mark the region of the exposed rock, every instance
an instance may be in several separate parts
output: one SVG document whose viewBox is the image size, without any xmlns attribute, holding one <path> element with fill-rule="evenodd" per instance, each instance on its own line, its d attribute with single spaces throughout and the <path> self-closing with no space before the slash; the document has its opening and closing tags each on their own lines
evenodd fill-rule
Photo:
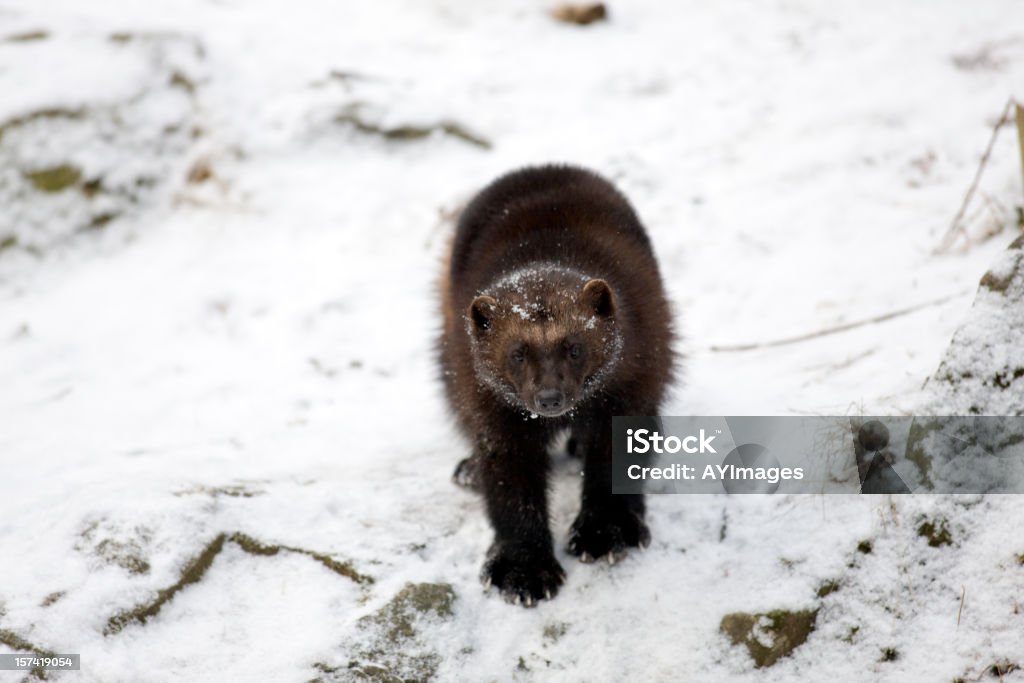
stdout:
<svg viewBox="0 0 1024 683">
<path fill-rule="evenodd" d="M 349 105 L 334 118 L 336 123 L 352 125 L 358 132 L 379 136 L 390 141 L 413 141 L 427 139 L 436 133 L 452 137 L 485 150 L 492 148 L 491 141 L 471 132 L 458 122 L 446 120 L 424 125 L 408 124 L 390 127 L 380 125 L 370 120 L 363 114 L 359 105 Z"/>
<path fill-rule="evenodd" d="M 952 545 L 953 541 L 952 536 L 949 530 L 947 519 L 941 519 L 923 521 L 919 526 L 917 530 L 918 535 L 927 539 L 929 546 L 937 548 L 944 546 Z"/>
<path fill-rule="evenodd" d="M 15 34 L 3 38 L 0 42 L 17 43 L 25 43 L 46 40 L 50 35 L 48 31 L 42 30 L 34 30 Z"/>
<path fill-rule="evenodd" d="M 87 524 L 79 536 L 74 549 L 100 558 L 104 563 L 118 566 L 133 574 L 147 574 L 150 570 L 150 564 L 147 556 L 152 534 L 147 527 L 139 527 L 125 529 L 105 520 L 96 520 Z"/>
<path fill-rule="evenodd" d="M 837 591 L 841 588 L 840 582 L 835 580 L 827 580 L 820 585 L 816 592 L 816 597 L 823 598 Z"/>
<path fill-rule="evenodd" d="M 321 553 L 298 547 L 266 544 L 240 532 L 231 534 L 223 533 L 219 534 L 212 540 L 192 559 L 181 570 L 178 581 L 158 591 L 154 599 L 130 609 L 118 613 L 110 618 L 104 631 L 104 635 L 113 635 L 132 624 L 144 624 L 159 613 L 163 607 L 181 590 L 203 579 L 206 573 L 227 542 L 233 542 L 244 551 L 254 556 L 274 556 L 281 552 L 290 552 L 307 555 L 334 572 L 357 583 L 373 583 L 373 578 L 356 572 L 349 563 L 339 561 Z"/>
<path fill-rule="evenodd" d="M 60 600 L 66 595 L 66 591 L 55 591 L 45 596 L 43 600 L 41 601 L 40 606 L 45 607 L 49 607 L 56 603 Z"/>
<path fill-rule="evenodd" d="M 562 638 L 569 630 L 570 624 L 563 622 L 553 622 L 545 626 L 543 630 L 543 638 L 552 642 L 556 642 Z"/>
<path fill-rule="evenodd" d="M 211 497 L 216 498 L 223 496 L 238 498 L 249 498 L 265 494 L 263 490 L 252 488 L 243 484 L 234 484 L 219 486 L 197 485 L 188 488 L 173 492 L 174 496 L 201 495 L 207 495 Z"/>
<path fill-rule="evenodd" d="M 780 659 L 789 656 L 798 647 L 804 643 L 815 628 L 818 610 L 806 610 L 798 611 L 775 610 L 767 613 L 731 613 L 722 618 L 719 630 L 728 636 L 734 645 L 745 644 L 756 668 L 770 667 Z"/>
<path fill-rule="evenodd" d="M 6 629 L 0 629 L 0 645 L 5 645 L 7 652 L 16 653 L 30 653 L 42 657 L 53 657 L 57 655 L 54 652 L 36 645 L 14 632 Z M 31 668 L 28 673 L 28 678 L 34 678 L 38 680 L 48 680 L 47 670 L 42 668 Z"/>
<path fill-rule="evenodd" d="M 604 3 L 593 3 L 575 4 L 567 3 L 556 6 L 551 12 L 552 17 L 561 22 L 579 25 L 588 25 L 595 22 L 606 20 L 608 15 L 607 9 Z"/>
<path fill-rule="evenodd" d="M 933 414 L 962 415 L 1024 415 L 1024 345 L 1019 336 L 1024 327 L 1024 235 L 1015 241 L 981 280 L 976 298 L 965 322 L 956 332 L 930 384 L 934 406 Z"/>
<path fill-rule="evenodd" d="M 337 560 L 325 554 L 303 548 L 285 545 L 267 544 L 259 541 L 243 533 L 235 533 L 230 536 L 230 540 L 237 544 L 245 551 L 251 554 L 268 556 L 275 555 L 282 551 L 305 555 L 315 560 L 333 572 L 360 584 L 372 584 L 374 581 L 373 577 L 360 573 L 354 569 L 350 563 Z"/>
<path fill-rule="evenodd" d="M 434 678 L 442 657 L 429 645 L 430 632 L 424 628 L 452 618 L 456 595 L 450 584 L 443 583 L 408 583 L 390 601 L 376 612 L 359 619 L 359 626 L 369 637 L 367 643 L 361 647 L 347 667 L 333 668 L 323 664 L 316 665 L 321 672 L 331 675 L 320 680 L 422 681 Z"/>
<path fill-rule="evenodd" d="M 75 43 L 61 46 L 60 53 L 67 55 L 69 69 L 78 68 L 71 60 L 79 60 L 94 71 L 106 72 L 93 89 L 71 95 L 45 91 L 0 103 L 0 226 L 0 243 L 5 253 L 23 251 L 39 255 L 77 233 L 102 229 L 123 216 L 136 215 L 156 204 L 174 185 L 183 182 L 186 158 L 193 143 L 191 133 L 198 118 L 194 95 L 203 69 L 201 48 L 192 37 L 169 35 L 140 36 L 130 41 L 110 42 L 103 37 L 57 36 L 37 32 L 16 37 L 25 46 L 14 48 L 7 69 L 16 79 L 31 80 L 37 41 Z"/>
<path fill-rule="evenodd" d="M 62 164 L 55 167 L 31 171 L 24 171 L 24 175 L 31 183 L 34 188 L 42 192 L 54 193 L 62 191 L 77 183 L 81 177 L 81 171 L 77 168 L 68 164 Z"/>
<path fill-rule="evenodd" d="M 977 294 L 965 321 L 955 333 L 934 376 L 928 381 L 929 393 L 918 414 L 938 416 L 959 416 L 939 419 L 916 418 L 912 424 L 904 456 L 918 466 L 926 489 L 947 493 L 1024 492 L 1024 466 L 1017 455 L 1024 454 L 1024 432 L 1019 421 L 1008 421 L 997 416 L 1024 416 L 1024 348 L 1019 333 L 1024 329 L 1024 240 L 1023 236 L 1015 240 L 981 280 Z"/>
<path fill-rule="evenodd" d="M 183 568 L 178 581 L 164 589 L 160 590 L 154 600 L 127 611 L 121 612 L 110 618 L 104 631 L 104 635 L 112 635 L 117 633 L 127 626 L 134 623 L 143 624 L 158 614 L 162 608 L 166 604 L 180 591 L 189 585 L 196 583 L 202 579 L 216 557 L 222 550 L 226 538 L 225 534 L 220 534 Z"/>
</svg>

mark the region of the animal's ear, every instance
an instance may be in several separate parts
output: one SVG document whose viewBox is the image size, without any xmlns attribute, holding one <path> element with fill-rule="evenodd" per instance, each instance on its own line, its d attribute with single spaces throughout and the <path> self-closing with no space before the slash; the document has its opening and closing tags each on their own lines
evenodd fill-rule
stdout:
<svg viewBox="0 0 1024 683">
<path fill-rule="evenodd" d="M 587 306 L 596 314 L 603 317 L 611 317 L 615 311 L 615 298 L 611 288 L 605 280 L 599 279 L 592 279 L 586 283 L 583 289 L 583 302 Z"/>
<path fill-rule="evenodd" d="M 470 305 L 468 309 L 467 314 L 472 323 L 473 331 L 479 333 L 485 331 L 491 328 L 497 309 L 497 303 L 495 299 L 489 296 L 482 295 L 476 297 Z"/>
</svg>

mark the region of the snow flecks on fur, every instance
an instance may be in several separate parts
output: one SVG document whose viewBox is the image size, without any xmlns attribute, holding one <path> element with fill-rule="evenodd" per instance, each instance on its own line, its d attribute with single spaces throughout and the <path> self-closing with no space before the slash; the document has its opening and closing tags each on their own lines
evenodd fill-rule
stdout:
<svg viewBox="0 0 1024 683">
<path fill-rule="evenodd" d="M 494 324 L 501 327 L 503 320 L 516 328 L 516 335 L 524 341 L 539 344 L 559 344 L 572 335 L 582 333 L 594 333 L 600 323 L 604 325 L 603 333 L 597 339 L 602 347 L 603 363 L 587 377 L 578 400 L 582 402 L 591 397 L 620 362 L 624 340 L 614 318 L 602 321 L 594 314 L 580 315 L 583 286 L 594 278 L 584 273 L 552 263 L 541 263 L 518 269 L 499 278 L 479 294 L 495 299 Z M 536 417 L 531 408 L 506 380 L 496 358 L 487 347 L 490 342 L 488 335 L 475 334 L 473 321 L 465 315 L 463 328 L 468 336 L 477 378 L 483 386 L 493 391 L 507 403 L 521 410 L 525 415 Z"/>
</svg>

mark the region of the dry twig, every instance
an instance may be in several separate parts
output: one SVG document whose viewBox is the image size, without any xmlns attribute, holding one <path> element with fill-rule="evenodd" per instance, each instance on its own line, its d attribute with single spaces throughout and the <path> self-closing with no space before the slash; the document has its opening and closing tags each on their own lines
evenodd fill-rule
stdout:
<svg viewBox="0 0 1024 683">
<path fill-rule="evenodd" d="M 708 348 L 713 352 L 727 352 L 746 351 L 792 344 L 846 331 L 868 325 L 883 322 L 930 307 L 942 304 L 971 292 L 967 290 L 959 293 L 950 295 L 866 319 L 843 324 L 791 337 L 762 342 L 731 345 L 713 345 Z"/>
<path fill-rule="evenodd" d="M 940 253 L 944 252 L 952 246 L 958 236 L 963 235 L 966 239 L 966 231 L 961 222 L 975 192 L 993 150 L 1001 128 L 1011 120 L 1010 113 L 1016 102 L 1011 96 L 1007 101 L 999 118 L 994 125 L 988 145 L 981 158 L 973 180 L 966 193 L 959 209 L 954 217 L 948 230 L 935 252 Z"/>
</svg>

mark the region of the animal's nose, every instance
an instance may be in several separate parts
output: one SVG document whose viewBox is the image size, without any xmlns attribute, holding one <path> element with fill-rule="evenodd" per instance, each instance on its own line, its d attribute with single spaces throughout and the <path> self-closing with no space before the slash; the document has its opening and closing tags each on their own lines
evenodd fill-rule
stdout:
<svg viewBox="0 0 1024 683">
<path fill-rule="evenodd" d="M 536 396 L 537 403 L 541 410 L 546 411 L 556 410 L 562 407 L 564 400 L 562 392 L 556 389 L 546 389 L 538 392 Z"/>
</svg>

